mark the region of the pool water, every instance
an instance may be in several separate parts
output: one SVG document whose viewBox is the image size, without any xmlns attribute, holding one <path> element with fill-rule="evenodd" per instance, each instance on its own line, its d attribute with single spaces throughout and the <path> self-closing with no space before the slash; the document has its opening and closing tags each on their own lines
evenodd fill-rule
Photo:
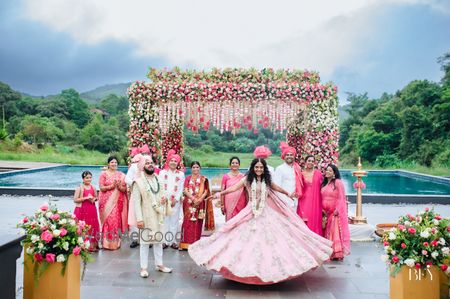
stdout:
<svg viewBox="0 0 450 299">
<path fill-rule="evenodd" d="M 93 184 L 98 186 L 98 182 L 99 176 L 102 170 L 101 166 L 62 166 L 40 170 L 33 170 L 14 173 L 0 173 L 0 186 L 4 186 L 46 188 L 75 188 L 82 182 L 81 173 L 85 170 L 90 170 L 93 175 Z M 369 172 L 368 176 L 363 179 L 367 187 L 363 192 L 367 194 L 410 194 L 433 195 L 450 195 L 450 183 L 443 183 L 434 181 L 425 176 L 422 178 L 411 177 L 393 172 L 384 171 L 386 172 Z M 202 174 L 208 177 L 213 185 L 220 185 L 222 175 L 230 171 L 225 168 L 202 168 Z M 351 172 L 343 170 L 341 174 L 347 193 L 352 194 L 356 192 L 352 187 L 357 178 L 351 176 Z M 126 173 L 127 167 L 119 167 L 120 171 Z M 186 175 L 190 175 L 190 169 L 188 169 Z"/>
</svg>

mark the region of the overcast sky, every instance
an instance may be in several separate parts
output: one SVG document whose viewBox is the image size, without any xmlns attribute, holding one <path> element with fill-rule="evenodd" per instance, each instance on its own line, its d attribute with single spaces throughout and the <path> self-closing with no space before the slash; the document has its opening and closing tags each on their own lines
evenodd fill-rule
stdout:
<svg viewBox="0 0 450 299">
<path fill-rule="evenodd" d="M 55 94 L 71 86 L 81 92 L 106 84 L 144 80 L 148 67 L 168 67 L 179 66 L 183 68 L 208 69 L 212 67 L 239 67 L 307 69 L 319 71 L 323 82 L 332 80 L 338 87 L 342 97 L 348 92 L 368 92 L 371 97 L 379 97 L 382 92 L 393 93 L 415 79 L 441 80 L 442 73 L 436 59 L 450 50 L 450 0 L 366 0 L 314 1 L 303 0 L 283 1 L 248 0 L 206 1 L 89 0 L 1 0 L 0 5 L 0 81 L 7 83 L 14 89 L 35 95 Z"/>
</svg>

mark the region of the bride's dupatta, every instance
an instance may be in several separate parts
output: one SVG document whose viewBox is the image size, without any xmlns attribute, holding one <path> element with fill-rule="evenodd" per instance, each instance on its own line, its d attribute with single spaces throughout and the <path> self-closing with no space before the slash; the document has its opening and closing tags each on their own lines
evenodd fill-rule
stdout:
<svg viewBox="0 0 450 299">
<path fill-rule="evenodd" d="M 225 213 L 226 221 L 230 220 L 235 214 L 236 216 L 235 210 L 238 204 L 242 197 L 245 191 L 243 187 L 235 191 L 224 196 L 225 208 Z M 224 190 L 233 186 L 239 183 L 245 175 L 246 174 L 240 173 L 239 174 L 235 176 L 231 176 L 227 175 L 228 179 L 227 181 L 222 184 L 222 189 Z M 240 203 L 244 208 L 245 204 L 246 203 Z"/>
</svg>

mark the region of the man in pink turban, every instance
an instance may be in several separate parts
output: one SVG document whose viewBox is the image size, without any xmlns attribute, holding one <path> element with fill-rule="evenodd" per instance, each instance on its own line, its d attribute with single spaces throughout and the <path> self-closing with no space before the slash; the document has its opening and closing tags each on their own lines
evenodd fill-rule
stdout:
<svg viewBox="0 0 450 299">
<path fill-rule="evenodd" d="M 272 153 L 269 148 L 268 148 L 264 146 L 260 146 L 256 147 L 253 153 L 254 157 L 257 158 L 261 158 L 267 160 L 272 154 Z M 274 173 L 274 168 L 271 166 L 267 164 L 268 169 L 272 176 Z"/>
<path fill-rule="evenodd" d="M 163 247 L 166 248 L 170 246 L 174 249 L 178 249 L 178 241 L 180 239 L 180 222 L 181 202 L 185 177 L 183 172 L 177 169 L 181 162 L 181 157 L 173 150 L 169 150 L 164 168 L 161 171 L 158 176 L 163 187 L 163 197 L 170 202 L 172 209 L 172 215 L 166 217 L 164 221 L 165 233 L 164 243 Z"/>
<path fill-rule="evenodd" d="M 276 168 L 274 175 L 274 182 L 281 187 L 290 193 L 295 192 L 297 199 L 301 196 L 303 187 L 303 182 L 301 170 L 300 166 L 295 162 L 295 158 L 297 154 L 296 150 L 285 142 L 281 142 L 280 145 L 281 153 L 281 157 L 284 161 L 284 163 Z M 290 206 L 294 208 L 298 203 L 298 201 L 285 201 Z"/>
</svg>

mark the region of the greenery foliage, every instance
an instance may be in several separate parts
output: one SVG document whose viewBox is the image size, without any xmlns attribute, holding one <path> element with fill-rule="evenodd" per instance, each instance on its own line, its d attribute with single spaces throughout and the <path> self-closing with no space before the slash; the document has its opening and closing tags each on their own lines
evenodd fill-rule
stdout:
<svg viewBox="0 0 450 299">
<path fill-rule="evenodd" d="M 340 123 L 341 135 L 340 144 L 342 161 L 349 164 L 354 163 L 359 155 L 365 161 L 382 167 L 397 166 L 403 161 L 415 163 L 428 167 L 450 167 L 450 74 L 450 54 L 446 54 L 439 59 L 445 73 L 443 80 L 439 83 L 431 82 L 427 80 L 416 80 L 409 83 L 404 88 L 392 95 L 384 94 L 380 99 L 369 99 L 367 94 L 349 94 L 348 100 L 349 104 L 344 107 L 349 117 Z"/>
</svg>

